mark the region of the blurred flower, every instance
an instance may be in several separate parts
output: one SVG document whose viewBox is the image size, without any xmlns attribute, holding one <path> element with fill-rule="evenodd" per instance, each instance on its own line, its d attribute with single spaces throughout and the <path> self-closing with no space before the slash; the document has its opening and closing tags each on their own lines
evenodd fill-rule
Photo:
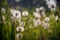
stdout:
<svg viewBox="0 0 60 40">
<path fill-rule="evenodd" d="M 20 22 L 20 26 L 24 27 L 25 26 L 25 22 Z"/>
<path fill-rule="evenodd" d="M 39 13 L 35 12 L 34 11 L 33 16 L 36 18 L 41 18 L 41 15 Z"/>
<path fill-rule="evenodd" d="M 21 12 L 17 10 L 11 9 L 11 12 L 13 16 L 14 17 L 18 19 L 22 18 L 21 17 Z"/>
<path fill-rule="evenodd" d="M 58 15 L 54 18 L 57 20 L 58 20 Z"/>
<path fill-rule="evenodd" d="M 24 27 L 19 27 L 19 26 L 15 29 L 19 32 L 23 32 L 24 31 Z"/>
<path fill-rule="evenodd" d="M 2 16 L 3 22 L 5 20 L 5 16 L 3 14 Z"/>
<path fill-rule="evenodd" d="M 15 9 L 11 9 L 10 11 L 12 12 L 10 13 L 14 13 Z"/>
<path fill-rule="evenodd" d="M 23 36 L 23 34 L 18 33 L 17 35 L 16 33 L 16 38 L 20 40 Z"/>
<path fill-rule="evenodd" d="M 38 8 L 36 8 L 36 12 L 39 12 L 41 10 Z"/>
<path fill-rule="evenodd" d="M 56 4 L 51 3 L 48 7 L 52 10 L 50 11 L 55 11 L 56 9 Z"/>
<path fill-rule="evenodd" d="M 51 11 L 55 11 L 56 9 L 56 4 L 55 0 L 46 0 L 47 2 L 48 8 L 52 9 L 51 10 Z"/>
<path fill-rule="evenodd" d="M 47 22 L 51 21 L 50 20 L 50 17 L 45 17 L 44 21 Z"/>
<path fill-rule="evenodd" d="M 6 19 L 4 15 L 2 15 L 3 23 L 6 24 Z M 2 22 L 1 21 L 1 23 L 2 23 Z"/>
<path fill-rule="evenodd" d="M 42 5 L 42 7 L 40 7 L 40 12 L 41 16 L 45 17 L 46 16 L 45 13 L 45 9 Z"/>
<path fill-rule="evenodd" d="M 42 17 L 46 17 L 46 16 L 45 12 L 42 12 L 41 15 Z"/>
<path fill-rule="evenodd" d="M 41 23 L 40 19 L 33 19 L 33 21 L 34 27 L 35 27 L 41 24 Z"/>
<path fill-rule="evenodd" d="M 44 29 L 45 29 L 49 28 L 50 24 L 43 21 L 42 20 L 42 25 Z"/>
<path fill-rule="evenodd" d="M 6 12 L 5 8 L 1 8 L 1 12 L 4 13 Z"/>
<path fill-rule="evenodd" d="M 28 16 L 28 11 L 23 11 L 22 14 L 22 16 Z"/>
<path fill-rule="evenodd" d="M 42 5 L 40 8 L 40 10 L 46 11 L 45 10 L 45 9 Z"/>
</svg>

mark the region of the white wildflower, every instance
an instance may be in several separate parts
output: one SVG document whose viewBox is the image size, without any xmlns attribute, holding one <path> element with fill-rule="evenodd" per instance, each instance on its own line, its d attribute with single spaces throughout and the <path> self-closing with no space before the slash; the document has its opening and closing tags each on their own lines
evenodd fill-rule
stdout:
<svg viewBox="0 0 60 40">
<path fill-rule="evenodd" d="M 21 17 L 21 12 L 17 10 L 11 9 L 11 12 L 13 16 L 14 17 L 18 19 L 22 18 Z"/>
<path fill-rule="evenodd" d="M 49 28 L 50 24 L 43 21 L 42 24 L 43 28 L 45 29 Z"/>
<path fill-rule="evenodd" d="M 4 24 L 6 24 L 6 19 L 4 15 L 2 15 L 2 19 Z M 1 22 L 2 24 L 2 21 Z"/>
<path fill-rule="evenodd" d="M 10 11 L 12 12 L 10 13 L 14 13 L 15 9 L 11 9 Z"/>
<path fill-rule="evenodd" d="M 50 20 L 50 17 L 45 17 L 44 21 L 47 22 L 51 21 Z"/>
<path fill-rule="evenodd" d="M 46 15 L 44 11 L 40 14 L 44 17 L 46 17 Z"/>
<path fill-rule="evenodd" d="M 39 12 L 41 10 L 38 8 L 36 8 L 36 12 Z"/>
<path fill-rule="evenodd" d="M 36 18 L 41 18 L 41 15 L 39 13 L 35 12 L 34 11 L 33 16 Z"/>
<path fill-rule="evenodd" d="M 1 11 L 3 13 L 7 12 L 6 11 L 5 8 L 2 8 Z"/>
<path fill-rule="evenodd" d="M 40 8 L 40 10 L 46 11 L 45 10 L 45 9 L 42 5 Z"/>
<path fill-rule="evenodd" d="M 28 16 L 28 11 L 23 11 L 22 14 L 22 16 Z"/>
<path fill-rule="evenodd" d="M 19 32 L 23 32 L 24 31 L 24 27 L 19 27 L 19 26 L 15 29 Z"/>
<path fill-rule="evenodd" d="M 54 18 L 57 20 L 58 20 L 58 15 Z"/>
<path fill-rule="evenodd" d="M 50 7 L 51 11 L 55 11 L 56 9 L 56 4 L 55 0 L 47 0 L 47 4 L 49 9 Z"/>
<path fill-rule="evenodd" d="M 45 12 L 45 8 L 43 7 L 44 6 L 40 7 L 40 12 L 41 16 L 45 17 L 46 16 Z"/>
<path fill-rule="evenodd" d="M 25 26 L 25 22 L 20 22 L 20 26 L 24 27 Z"/>
<path fill-rule="evenodd" d="M 40 19 L 33 19 L 34 27 L 38 27 L 36 26 L 41 25 L 41 23 Z"/>
<path fill-rule="evenodd" d="M 16 33 L 16 38 L 19 39 L 23 37 L 23 34 L 18 33 L 17 35 Z"/>
<path fill-rule="evenodd" d="M 2 19 L 5 20 L 5 16 L 3 14 Z"/>
<path fill-rule="evenodd" d="M 52 4 L 52 2 L 48 7 L 52 10 L 50 11 L 55 11 L 56 9 L 56 4 Z"/>
</svg>

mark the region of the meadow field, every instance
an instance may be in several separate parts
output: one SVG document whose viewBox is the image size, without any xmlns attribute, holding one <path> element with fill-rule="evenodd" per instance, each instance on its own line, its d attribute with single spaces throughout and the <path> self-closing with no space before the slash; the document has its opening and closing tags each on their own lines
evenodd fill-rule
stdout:
<svg viewBox="0 0 60 40">
<path fill-rule="evenodd" d="M 26 8 L 22 8 L 21 6 L 21 11 L 19 6 L 18 6 L 15 8 L 10 7 L 7 3 L 7 0 L 3 1 L 1 1 L 1 7 L 0 5 L 1 10 L 0 15 L 0 34 L 1 32 L 0 38 L 2 38 L 2 40 L 60 40 L 60 7 L 59 6 L 55 6 L 55 3 L 54 6 L 50 5 L 47 6 L 50 6 L 50 10 L 48 12 L 47 9 L 42 6 L 37 8 L 38 7 Z M 54 9 L 54 7 L 55 7 L 55 8 Z"/>
</svg>

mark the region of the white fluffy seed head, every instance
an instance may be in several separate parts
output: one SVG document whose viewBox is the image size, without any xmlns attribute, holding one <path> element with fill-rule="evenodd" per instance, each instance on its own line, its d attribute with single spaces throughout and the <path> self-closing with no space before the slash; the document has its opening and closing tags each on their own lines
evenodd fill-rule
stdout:
<svg viewBox="0 0 60 40">
<path fill-rule="evenodd" d="M 56 9 L 56 4 L 55 0 L 49 0 L 51 1 L 46 0 L 48 7 L 48 9 L 49 7 L 51 11 L 55 11 Z"/>
<path fill-rule="evenodd" d="M 43 21 L 42 24 L 43 28 L 45 29 L 49 28 L 50 24 Z"/>
<path fill-rule="evenodd" d="M 12 12 L 10 13 L 14 13 L 15 9 L 11 9 L 10 11 Z"/>
<path fill-rule="evenodd" d="M 5 20 L 5 16 L 4 15 L 2 16 L 3 20 Z"/>
<path fill-rule="evenodd" d="M 14 18 L 15 16 L 16 19 L 20 19 L 21 17 L 21 12 L 17 10 L 13 9 L 11 9 L 11 12 Z"/>
<path fill-rule="evenodd" d="M 23 11 L 22 14 L 22 16 L 28 16 L 28 11 Z"/>
<path fill-rule="evenodd" d="M 24 27 L 25 26 L 25 22 L 20 22 L 20 26 Z"/>
<path fill-rule="evenodd" d="M 18 33 L 17 35 L 16 33 L 16 38 L 19 39 L 21 39 L 23 36 L 23 34 Z"/>
<path fill-rule="evenodd" d="M 45 11 L 45 9 L 42 5 L 40 8 L 40 12 L 41 16 L 45 17 L 46 16 Z"/>
<path fill-rule="evenodd" d="M 4 13 L 6 12 L 5 8 L 1 8 L 1 12 Z"/>
<path fill-rule="evenodd" d="M 42 5 L 40 8 L 40 10 L 46 11 L 45 10 L 45 9 Z"/>
<path fill-rule="evenodd" d="M 44 21 L 47 22 L 51 21 L 50 20 L 50 17 L 45 17 Z"/>
<path fill-rule="evenodd" d="M 57 20 L 58 20 L 58 15 L 54 18 Z"/>
<path fill-rule="evenodd" d="M 41 10 L 38 8 L 36 8 L 36 12 L 39 12 Z"/>
<path fill-rule="evenodd" d="M 39 13 L 35 12 L 34 11 L 33 16 L 36 18 L 41 18 L 41 15 Z"/>
<path fill-rule="evenodd" d="M 41 25 L 41 23 L 40 19 L 33 19 L 34 27 L 38 27 L 36 26 Z"/>
<path fill-rule="evenodd" d="M 23 32 L 24 31 L 24 27 L 19 27 L 19 25 L 16 29 L 16 31 L 21 32 L 19 31 Z"/>
</svg>

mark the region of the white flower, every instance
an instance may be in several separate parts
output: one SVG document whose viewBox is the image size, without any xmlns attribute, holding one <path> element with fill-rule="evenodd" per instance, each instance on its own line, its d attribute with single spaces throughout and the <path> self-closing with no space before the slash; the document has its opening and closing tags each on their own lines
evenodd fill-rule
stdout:
<svg viewBox="0 0 60 40">
<path fill-rule="evenodd" d="M 5 20 L 5 16 L 3 14 L 2 19 Z"/>
<path fill-rule="evenodd" d="M 33 19 L 34 27 L 35 27 L 41 24 L 41 23 L 40 19 Z"/>
<path fill-rule="evenodd" d="M 20 22 L 20 26 L 24 27 L 25 26 L 25 22 Z"/>
<path fill-rule="evenodd" d="M 40 8 L 40 10 L 46 11 L 45 10 L 45 9 L 42 5 Z"/>
<path fill-rule="evenodd" d="M 22 16 L 28 16 L 28 11 L 23 11 L 22 14 Z"/>
<path fill-rule="evenodd" d="M 40 12 L 41 16 L 45 17 L 46 16 L 45 13 L 45 9 L 42 5 L 42 7 L 40 7 Z"/>
<path fill-rule="evenodd" d="M 2 8 L 1 11 L 3 13 L 5 13 L 6 9 L 5 11 L 5 8 Z"/>
<path fill-rule="evenodd" d="M 24 31 L 24 27 L 19 27 L 19 25 L 16 29 L 19 33 L 20 31 L 23 32 Z"/>
<path fill-rule="evenodd" d="M 6 24 L 6 20 L 5 22 L 6 19 L 4 15 L 2 15 L 2 18 L 4 24 Z M 2 22 L 2 21 L 0 22 L 1 24 Z"/>
<path fill-rule="evenodd" d="M 50 4 L 48 7 L 52 10 L 50 11 L 55 11 L 56 9 L 56 4 Z"/>
<path fill-rule="evenodd" d="M 21 12 L 17 10 L 12 9 L 11 12 L 13 16 L 14 17 L 18 19 L 22 18 L 21 17 Z"/>
<path fill-rule="evenodd" d="M 54 18 L 57 20 L 58 20 L 58 15 Z"/>
<path fill-rule="evenodd" d="M 36 12 L 39 12 L 41 10 L 38 8 L 36 8 Z"/>
<path fill-rule="evenodd" d="M 40 14 L 44 17 L 46 17 L 46 15 L 44 11 Z"/>
<path fill-rule="evenodd" d="M 56 4 L 55 0 L 51 0 L 49 1 L 47 0 L 47 4 L 49 9 L 50 7 L 51 11 L 55 11 L 56 9 Z"/>
<path fill-rule="evenodd" d="M 22 30 L 20 29 L 22 28 L 18 27 L 17 26 L 16 31 L 20 32 Z"/>
<path fill-rule="evenodd" d="M 50 20 L 50 17 L 45 17 L 44 21 L 47 22 L 51 21 Z"/>
<path fill-rule="evenodd" d="M 42 24 L 43 28 L 45 29 L 49 28 L 50 24 L 43 21 Z"/>
<path fill-rule="evenodd" d="M 37 18 L 41 18 L 41 15 L 39 13 L 35 12 L 34 11 L 33 16 Z"/>
<path fill-rule="evenodd" d="M 10 13 L 14 13 L 15 9 L 11 9 L 10 11 L 12 12 Z"/>
<path fill-rule="evenodd" d="M 16 38 L 19 39 L 23 37 L 23 34 L 18 33 L 17 35 L 16 33 Z"/>
</svg>

